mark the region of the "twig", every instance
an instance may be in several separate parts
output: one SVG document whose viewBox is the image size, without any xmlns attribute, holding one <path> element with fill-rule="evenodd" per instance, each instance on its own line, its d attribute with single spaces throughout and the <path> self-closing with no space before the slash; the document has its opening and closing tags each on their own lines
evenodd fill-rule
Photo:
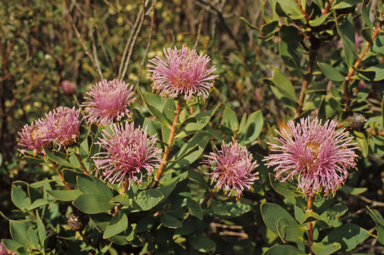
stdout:
<svg viewBox="0 0 384 255">
<path fill-rule="evenodd" d="M 322 16 L 328 13 L 328 12 L 334 1 L 335 0 L 330 0 L 328 5 L 326 5 L 322 12 L 322 15 L 320 16 Z"/>
<path fill-rule="evenodd" d="M 81 158 L 79 154 L 77 153 L 75 153 L 75 154 L 77 158 L 84 173 L 84 174 L 89 175 L 89 174 L 83 163 Z"/>
<path fill-rule="evenodd" d="M 106 0 L 102 0 L 108 5 L 117 13 L 123 18 L 127 25 L 131 26 L 132 28 L 133 24 L 126 18 L 126 16 L 121 14 L 119 9 L 114 7 L 113 5 Z"/>
<path fill-rule="evenodd" d="M 58 167 L 56 163 L 57 162 L 55 162 L 51 160 L 50 160 L 58 175 L 63 182 L 67 189 L 70 190 L 71 190 L 71 188 L 67 182 L 66 183 L 62 174 L 58 169 Z"/>
<path fill-rule="evenodd" d="M 127 174 L 124 179 L 124 182 L 122 190 L 121 189 L 120 194 L 125 194 L 127 190 L 129 183 L 129 179 Z M 112 214 L 111 214 L 113 218 L 115 216 L 117 212 L 121 209 L 123 205 L 119 203 L 119 204 L 114 207 L 114 210 Z"/>
<path fill-rule="evenodd" d="M 209 200 L 214 194 L 215 192 L 216 191 L 212 190 L 211 191 L 204 200 L 201 204 L 201 207 L 203 207 Z"/>
<path fill-rule="evenodd" d="M 95 63 L 97 70 L 101 79 L 103 79 L 103 77 L 99 63 L 97 54 L 97 50 L 94 37 L 93 34 L 93 26 L 89 20 L 89 37 L 91 38 L 92 44 L 92 50 L 94 55 Z"/>
<path fill-rule="evenodd" d="M 64 4 L 68 12 L 68 15 L 73 28 L 78 39 L 82 45 L 84 49 L 86 54 L 87 54 L 94 66 L 95 66 L 98 73 L 101 78 L 102 78 L 102 75 L 100 71 L 99 73 L 99 69 L 98 69 L 96 64 L 86 45 L 82 39 L 82 38 L 78 30 L 75 25 L 72 17 L 70 13 L 69 8 L 66 2 L 66 0 L 63 0 Z"/>
<path fill-rule="evenodd" d="M 300 2 L 298 1 L 300 0 L 296 0 L 296 2 L 301 12 L 304 16 L 308 24 L 310 20 L 310 18 L 308 14 L 305 9 L 303 9 Z"/>
<path fill-rule="evenodd" d="M 180 101 L 178 101 L 178 103 L 173 121 L 171 128 L 168 142 L 168 146 L 164 154 L 161 165 L 160 166 L 155 177 L 154 182 L 152 187 L 153 189 L 157 187 L 159 179 L 160 179 L 161 175 L 167 161 L 173 142 L 173 141 L 175 134 L 178 119 L 182 106 L 182 102 Z"/>
<path fill-rule="evenodd" d="M 152 7 L 151 5 L 152 11 L 151 24 L 150 28 L 150 32 L 148 37 L 148 41 L 145 53 L 142 60 L 138 76 L 138 80 L 135 86 L 135 88 L 134 90 L 138 89 L 141 77 L 142 70 L 151 44 L 152 33 L 154 24 L 155 10 L 154 5 L 156 4 L 156 0 L 153 0 L 152 3 Z"/>
<path fill-rule="evenodd" d="M 355 70 L 360 64 L 362 60 L 368 51 L 371 45 L 370 41 L 369 43 L 368 41 L 364 50 L 361 54 L 356 62 L 355 62 L 354 66 L 355 67 L 350 69 L 345 81 L 344 86 L 344 90 L 343 88 L 345 99 L 346 97 L 346 106 L 344 110 L 347 111 L 350 105 L 350 100 L 351 98 L 348 90 L 348 86 L 352 76 L 353 76 Z M 383 24 L 383 21 L 381 21 L 376 27 L 376 28 L 372 36 L 372 41 L 378 36 L 380 29 Z"/>
<path fill-rule="evenodd" d="M 309 255 L 311 255 L 313 254 L 311 246 L 313 241 L 313 228 L 312 221 L 308 222 L 308 245 L 307 243 L 309 250 Z M 312 207 L 314 199 L 313 196 L 308 196 L 307 199 L 307 212 L 310 211 L 312 211 Z"/>
<path fill-rule="evenodd" d="M 193 48 L 197 48 L 196 47 L 198 43 L 201 31 L 202 23 L 206 10 L 210 8 L 208 5 L 206 8 L 202 10 L 200 15 L 201 15 L 200 21 L 198 27 L 197 33 L 194 46 Z"/>
<path fill-rule="evenodd" d="M 232 40 L 234 41 L 238 49 L 241 49 L 240 45 L 238 41 L 232 31 L 227 24 L 224 19 L 223 15 L 220 10 L 218 10 L 215 6 L 208 2 L 204 0 L 195 0 L 206 5 L 210 6 L 217 14 L 221 22 L 224 26 Z"/>
<path fill-rule="evenodd" d="M 128 68 L 128 63 L 129 65 L 130 60 L 133 50 L 133 48 L 136 42 L 137 38 L 142 26 L 144 20 L 145 12 L 145 3 L 143 3 L 143 8 L 142 6 L 143 11 L 140 19 L 138 27 L 130 45 L 130 46 L 128 54 L 124 67 L 122 74 L 120 78 L 123 79 Z"/>
<path fill-rule="evenodd" d="M 103 53 L 105 57 L 109 67 L 114 74 L 114 69 L 110 60 L 110 57 L 108 55 L 103 42 L 101 38 L 101 36 L 100 32 L 97 25 L 96 27 L 95 25 L 96 30 L 100 45 L 102 49 Z"/>
<path fill-rule="evenodd" d="M 295 118 L 299 117 L 301 115 L 304 102 L 305 94 L 305 90 L 306 92 L 309 82 L 309 81 L 312 75 L 312 71 L 314 62 L 316 55 L 316 51 L 318 47 L 318 42 L 316 38 L 312 39 L 311 40 L 311 46 L 309 56 L 309 60 L 307 69 L 307 73 L 305 76 L 303 81 L 299 99 L 296 112 L 295 114 Z"/>
</svg>

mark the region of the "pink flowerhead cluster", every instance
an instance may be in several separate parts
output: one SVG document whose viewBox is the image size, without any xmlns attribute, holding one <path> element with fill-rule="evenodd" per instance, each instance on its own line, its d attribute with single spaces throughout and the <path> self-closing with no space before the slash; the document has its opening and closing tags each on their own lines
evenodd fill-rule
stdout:
<svg viewBox="0 0 384 255">
<path fill-rule="evenodd" d="M 169 49 L 164 49 L 165 60 L 158 56 L 148 61 L 154 65 L 148 65 L 148 67 L 153 69 L 147 70 L 153 74 L 150 78 L 153 82 L 153 89 L 160 92 L 161 96 L 177 97 L 178 94 L 183 95 L 185 100 L 190 100 L 194 94 L 207 98 L 210 90 L 214 87 L 214 79 L 218 76 L 211 74 L 217 69 L 213 66 L 209 68 L 210 59 L 207 55 L 203 56 L 202 54 L 198 55 L 195 50 L 191 50 L 184 46 L 180 50 L 168 48 Z"/>
<path fill-rule="evenodd" d="M 230 191 L 229 195 L 231 195 L 232 191 L 236 190 L 239 197 L 242 193 L 245 187 L 250 189 L 254 181 L 258 179 L 258 172 L 252 174 L 251 171 L 257 167 L 258 165 L 256 161 L 252 161 L 252 156 L 245 146 L 242 146 L 236 142 L 227 144 L 223 143 L 221 150 L 216 148 L 217 153 L 212 152 L 204 157 L 209 158 L 201 162 L 210 165 L 213 172 L 206 174 L 211 175 L 211 185 L 214 181 L 218 181 L 214 187 L 220 189 L 224 187 L 225 192 Z"/>
<path fill-rule="evenodd" d="M 80 132 L 79 130 L 81 122 L 79 119 L 80 110 L 75 110 L 75 108 L 59 107 L 46 114 L 46 118 L 48 125 L 47 125 L 50 130 L 48 130 L 49 134 L 49 138 L 57 143 L 61 146 L 70 146 L 74 144 L 80 137 Z"/>
<path fill-rule="evenodd" d="M 66 107 L 59 107 L 54 110 L 46 114 L 46 118 L 39 119 L 30 125 L 26 124 L 23 128 L 21 132 L 19 132 L 20 138 L 18 138 L 18 144 L 28 149 L 33 151 L 33 153 L 44 153 L 43 147 L 50 149 L 52 148 L 54 143 L 57 143 L 61 146 L 72 146 L 80 136 L 79 128 L 81 121 L 79 117 L 80 110 L 71 109 Z M 26 149 L 22 149 L 21 152 L 24 153 Z"/>
<path fill-rule="evenodd" d="M 323 126 L 316 117 L 310 124 L 309 118 L 303 119 L 296 126 L 292 120 L 287 123 L 291 133 L 292 137 L 285 131 L 285 136 L 280 133 L 276 130 L 282 138 L 274 138 L 282 145 L 271 144 L 271 151 L 280 153 L 274 153 L 266 157 L 268 167 L 275 166 L 276 178 L 283 182 L 287 180 L 293 180 L 297 175 L 298 183 L 298 188 L 306 195 L 313 196 L 315 193 L 323 191 L 327 194 L 330 192 L 335 192 L 340 185 L 344 183 L 347 177 L 349 167 L 355 167 L 355 159 L 357 156 L 353 150 L 357 148 L 354 143 L 350 143 L 353 137 L 348 137 L 348 132 L 338 131 L 335 130 L 337 125 L 336 121 L 327 121 Z"/>
<path fill-rule="evenodd" d="M 88 100 L 80 106 L 85 107 L 85 111 L 87 114 L 88 122 L 95 122 L 99 124 L 112 124 L 114 120 L 119 121 L 126 115 L 129 118 L 131 118 L 132 114 L 128 108 L 127 110 L 127 105 L 134 102 L 135 98 L 132 98 L 134 94 L 132 90 L 134 85 L 130 86 L 121 80 L 116 80 L 108 81 L 104 79 L 101 82 L 97 83 L 91 87 L 90 91 L 86 93 L 89 96 L 84 98 Z"/>
<path fill-rule="evenodd" d="M 140 127 L 136 129 L 134 127 L 134 123 L 129 124 L 127 121 L 125 127 L 123 123 L 119 124 L 114 124 L 111 126 L 112 134 L 111 134 L 104 130 L 103 136 L 98 143 L 105 151 L 97 154 L 93 157 L 97 167 L 104 170 L 103 174 L 108 181 L 112 183 L 117 182 L 122 182 L 126 176 L 128 176 L 129 182 L 129 188 L 132 181 L 142 182 L 143 170 L 146 170 L 148 175 L 152 175 L 154 168 L 158 168 L 161 157 L 162 150 L 155 147 L 156 139 L 156 135 L 148 137 L 146 130 L 142 131 Z"/>
</svg>

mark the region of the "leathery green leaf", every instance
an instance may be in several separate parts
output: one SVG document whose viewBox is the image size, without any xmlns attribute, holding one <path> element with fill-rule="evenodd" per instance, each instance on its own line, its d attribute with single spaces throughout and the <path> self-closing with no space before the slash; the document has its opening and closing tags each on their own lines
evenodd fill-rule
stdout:
<svg viewBox="0 0 384 255">
<path fill-rule="evenodd" d="M 105 230 L 103 237 L 105 239 L 109 238 L 120 233 L 124 231 L 128 228 L 128 219 L 126 214 L 119 210 L 111 220 L 109 224 Z"/>
</svg>

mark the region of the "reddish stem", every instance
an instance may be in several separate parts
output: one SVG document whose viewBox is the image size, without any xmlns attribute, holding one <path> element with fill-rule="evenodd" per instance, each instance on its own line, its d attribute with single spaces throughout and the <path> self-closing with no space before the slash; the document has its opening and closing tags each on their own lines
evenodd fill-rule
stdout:
<svg viewBox="0 0 384 255">
<path fill-rule="evenodd" d="M 346 106 L 345 111 L 348 111 L 349 106 L 351 97 L 348 88 L 348 86 L 352 76 L 353 76 L 355 70 L 360 64 L 362 60 L 368 51 L 371 46 L 371 42 L 367 42 L 365 49 L 363 51 L 356 62 L 355 61 L 354 68 L 350 69 L 345 81 L 343 91 L 344 91 L 344 95 L 346 99 Z M 378 36 L 380 29 L 382 25 L 382 22 L 380 22 L 376 27 L 374 32 L 372 36 L 372 41 Z"/>
<path fill-rule="evenodd" d="M 75 154 L 77 158 L 84 173 L 84 174 L 89 175 L 89 174 L 83 163 L 81 158 L 79 154 L 75 153 Z"/>
<path fill-rule="evenodd" d="M 201 207 L 203 207 L 209 200 L 214 194 L 215 192 L 216 191 L 212 190 L 211 191 L 204 200 L 201 204 Z"/>
<path fill-rule="evenodd" d="M 178 101 L 178 103 L 173 121 L 171 128 L 168 142 L 168 146 L 164 154 L 161 165 L 160 166 L 155 177 L 155 180 L 153 184 L 152 188 L 156 188 L 158 184 L 158 182 L 160 178 L 168 158 L 173 142 L 175 134 L 178 119 L 182 106 L 182 102 L 180 101 Z"/>
<path fill-rule="evenodd" d="M 310 18 L 308 14 L 305 9 L 303 9 L 300 2 L 298 1 L 300 0 L 296 0 L 296 2 L 301 11 L 301 12 L 304 16 L 307 22 L 311 21 L 310 20 Z"/>
<path fill-rule="evenodd" d="M 56 163 L 55 162 L 51 160 L 51 162 L 57 173 L 60 178 L 68 190 L 71 190 L 71 188 L 67 182 L 66 183 L 62 174 L 58 169 L 58 167 Z"/>
<path fill-rule="evenodd" d="M 328 13 L 328 12 L 334 1 L 335 0 L 330 0 L 328 5 L 326 5 L 322 12 L 322 15 L 320 16 L 322 16 Z"/>
<path fill-rule="evenodd" d="M 313 240 L 313 225 L 311 221 L 309 222 L 308 223 L 308 243 L 309 253 L 310 255 L 314 254 L 311 247 Z M 308 196 L 307 199 L 307 212 L 310 211 L 312 211 L 312 207 L 314 199 L 313 196 Z"/>
</svg>

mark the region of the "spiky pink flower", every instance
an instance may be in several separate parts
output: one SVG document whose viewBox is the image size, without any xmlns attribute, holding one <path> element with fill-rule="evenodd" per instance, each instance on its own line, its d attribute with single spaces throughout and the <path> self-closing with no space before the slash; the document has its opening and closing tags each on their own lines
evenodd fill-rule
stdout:
<svg viewBox="0 0 384 255">
<path fill-rule="evenodd" d="M 43 147 L 50 148 L 54 147 L 52 141 L 50 137 L 51 135 L 50 131 L 51 129 L 50 124 L 44 119 L 40 119 L 35 121 L 35 123 L 31 123 L 31 125 L 26 124 L 23 128 L 21 132 L 18 133 L 21 138 L 17 138 L 18 145 L 25 147 L 30 150 L 31 150 L 36 154 L 41 154 L 41 153 L 45 154 Z M 21 153 L 25 153 L 26 149 L 21 149 Z"/>
<path fill-rule="evenodd" d="M 257 161 L 252 161 L 252 156 L 245 146 L 242 146 L 235 141 L 234 143 L 225 144 L 224 140 L 220 151 L 216 146 L 217 153 L 213 152 L 204 156 L 208 158 L 201 163 L 209 164 L 213 172 L 205 174 L 211 175 L 211 185 L 214 181 L 218 181 L 214 187 L 220 189 L 224 187 L 225 192 L 230 191 L 229 196 L 235 190 L 237 191 L 236 195 L 240 196 L 245 188 L 251 189 L 253 182 L 258 179 L 258 172 L 252 173 L 250 172 L 258 166 Z"/>
<path fill-rule="evenodd" d="M 127 175 L 128 177 L 130 187 L 132 181 L 142 182 L 144 169 L 148 176 L 153 174 L 154 168 L 158 168 L 161 157 L 162 150 L 155 147 L 156 139 L 156 135 L 148 137 L 146 129 L 143 131 L 140 127 L 135 129 L 133 121 L 130 125 L 127 121 L 125 127 L 123 123 L 119 124 L 114 124 L 111 126 L 112 134 L 108 133 L 105 129 L 102 136 L 98 143 L 105 152 L 101 152 L 92 157 L 94 160 L 96 165 L 99 169 L 104 170 L 103 174 L 108 181 L 112 183 L 117 182 L 122 182 Z"/>
<path fill-rule="evenodd" d="M 214 85 L 214 79 L 218 76 L 211 74 L 217 69 L 213 66 L 209 68 L 210 59 L 207 55 L 203 56 L 202 54 L 198 55 L 195 49 L 191 50 L 184 46 L 180 50 L 168 48 L 169 49 L 164 49 L 165 60 L 158 56 L 148 61 L 154 65 L 149 64 L 148 67 L 153 69 L 147 70 L 153 74 L 150 78 L 153 82 L 153 90 L 160 91 L 161 96 L 177 97 L 180 93 L 186 100 L 190 100 L 194 94 L 207 98 L 210 91 Z"/>
<path fill-rule="evenodd" d="M 287 180 L 291 180 L 298 179 L 298 188 L 306 195 L 313 196 L 315 193 L 323 191 L 327 194 L 330 192 L 336 192 L 337 188 L 344 183 L 347 177 L 349 167 L 355 167 L 355 159 L 357 156 L 353 150 L 357 148 L 355 143 L 351 143 L 352 137 L 348 137 L 348 132 L 336 131 L 337 122 L 328 120 L 323 126 L 316 117 L 311 123 L 309 118 L 302 118 L 296 126 L 292 120 L 287 123 L 292 136 L 288 135 L 286 130 L 284 136 L 276 130 L 282 138 L 274 138 L 282 145 L 270 144 L 272 152 L 276 152 L 266 157 L 268 167 L 275 166 L 276 178 L 283 182 Z"/>
<path fill-rule="evenodd" d="M 80 133 L 79 129 L 82 120 L 79 119 L 80 109 L 75 111 L 75 108 L 61 107 L 61 106 L 46 114 L 46 122 L 50 124 L 48 125 L 49 133 L 49 139 L 56 142 L 61 146 L 70 146 L 74 144 L 80 137 Z"/>
<path fill-rule="evenodd" d="M 89 114 L 85 117 L 88 118 L 88 122 L 95 122 L 99 124 L 112 124 L 114 120 L 119 121 L 126 115 L 130 119 L 133 113 L 126 107 L 133 102 L 134 102 L 135 98 L 132 98 L 134 94 L 132 90 L 134 85 L 130 86 L 123 81 L 115 79 L 111 81 L 104 80 L 100 81 L 102 82 L 97 83 L 91 87 L 90 91 L 86 93 L 89 96 L 84 98 L 88 100 L 80 106 L 85 107 L 85 112 Z"/>
</svg>

